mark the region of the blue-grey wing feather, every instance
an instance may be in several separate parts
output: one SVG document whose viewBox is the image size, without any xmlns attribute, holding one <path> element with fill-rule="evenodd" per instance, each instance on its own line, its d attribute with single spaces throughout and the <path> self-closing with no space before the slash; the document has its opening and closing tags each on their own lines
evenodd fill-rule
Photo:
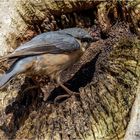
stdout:
<svg viewBox="0 0 140 140">
<path fill-rule="evenodd" d="M 39 51 L 46 52 L 44 51 L 51 53 L 58 53 L 55 51 L 62 52 L 66 52 L 73 51 L 79 49 L 79 44 L 75 38 L 69 35 L 65 34 L 63 34 L 55 32 L 50 32 L 48 33 L 44 33 L 35 37 L 30 41 L 22 45 L 14 51 L 16 52 L 25 51 L 23 52 L 28 51 L 28 52 L 30 51 L 41 52 Z"/>
<path fill-rule="evenodd" d="M 57 54 L 64 53 L 68 53 L 79 49 L 80 48 L 80 44 L 78 42 L 73 36 L 63 33 L 62 33 L 55 31 L 56 32 L 51 32 L 45 33 L 38 35 L 32 39 L 28 42 L 24 44 L 23 44 L 17 48 L 14 52 L 6 56 L 0 58 L 0 62 L 1 61 L 8 59 L 13 59 L 23 57 L 37 55 L 46 53 Z"/>
</svg>

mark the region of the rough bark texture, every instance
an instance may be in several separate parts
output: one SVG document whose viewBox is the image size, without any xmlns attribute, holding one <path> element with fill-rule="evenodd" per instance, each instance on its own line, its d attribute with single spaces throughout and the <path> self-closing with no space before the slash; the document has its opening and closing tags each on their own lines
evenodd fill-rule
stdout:
<svg viewBox="0 0 140 140">
<path fill-rule="evenodd" d="M 0 133 L 1 139 L 28 139 L 65 140 L 69 139 L 94 140 L 119 140 L 123 139 L 130 117 L 129 115 L 136 95 L 139 90 L 140 66 L 140 42 L 136 35 L 132 34 L 129 27 L 125 22 L 117 23 L 111 27 L 112 21 L 108 19 L 108 14 L 106 12 L 106 8 L 107 2 L 102 2 L 97 11 L 93 9 L 92 17 L 97 13 L 97 19 L 100 26 L 100 33 L 94 32 L 100 39 L 91 45 L 79 62 L 63 73 L 62 78 L 63 82 L 72 90 L 77 92 L 80 91 L 80 95 L 71 97 L 71 98 L 62 100 L 57 105 L 52 103 L 56 97 L 65 93 L 60 87 L 47 91 L 49 86 L 54 86 L 50 83 L 46 83 L 43 78 L 41 81 L 44 84 L 37 88 L 35 82 L 28 78 L 24 79 L 24 75 L 19 76 L 4 90 L 0 92 L 1 111 L 0 118 Z M 1 55 L 9 50 L 8 46 L 15 48 L 21 42 L 28 40 L 35 35 L 42 32 L 50 30 L 54 30 L 60 27 L 62 28 L 74 26 L 87 26 L 90 24 L 85 23 L 83 16 L 77 16 L 81 10 L 92 8 L 98 3 L 90 2 L 68 1 L 50 2 L 46 1 L 23 1 L 17 3 L 13 3 L 13 10 L 11 23 L 7 29 L 3 23 L 1 27 L 6 36 L 1 36 L 2 44 Z M 51 92 L 47 101 L 43 101 L 42 91 L 46 91 L 46 96 Z M 129 136 L 129 132 L 133 129 L 130 127 L 132 129 L 128 129 L 128 137 L 126 134 L 126 140 Z M 74 21 L 69 21 L 69 17 L 74 17 Z M 60 18 L 62 23 L 57 22 Z M 76 13 L 71 15 L 71 11 Z M 88 16 L 85 19 L 89 21 Z M 114 14 L 114 17 L 119 17 Z M 100 18 L 100 13 L 102 14 Z"/>
</svg>

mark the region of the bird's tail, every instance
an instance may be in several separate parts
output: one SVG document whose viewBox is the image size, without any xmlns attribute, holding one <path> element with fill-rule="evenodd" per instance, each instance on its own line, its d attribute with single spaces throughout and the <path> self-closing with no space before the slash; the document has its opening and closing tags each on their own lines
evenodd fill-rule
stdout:
<svg viewBox="0 0 140 140">
<path fill-rule="evenodd" d="M 6 84 L 9 84 L 7 83 L 11 81 L 10 80 L 16 75 L 12 70 L 11 72 L 3 74 L 4 75 L 0 76 L 0 89 L 6 86 Z"/>
<path fill-rule="evenodd" d="M 6 73 L 1 76 L 0 77 L 0 89 L 6 86 L 7 83 L 15 76 L 26 71 L 27 69 L 31 68 L 34 62 L 35 59 L 36 61 L 36 57 L 26 57 L 28 58 L 24 58 L 15 60 L 13 64 L 11 65 L 9 70 L 7 71 L 6 72 Z"/>
<path fill-rule="evenodd" d="M 1 76 L 0 77 L 0 89 L 1 89 L 7 85 L 10 81 L 11 79 L 12 81 L 12 79 L 16 74 L 17 76 L 17 74 L 19 71 L 20 70 L 15 68 L 18 66 L 18 62 L 19 61 L 15 62 L 10 66 L 9 70 L 8 70 Z M 21 65 L 20 67 L 22 68 Z"/>
<path fill-rule="evenodd" d="M 24 66 L 22 67 L 23 66 L 18 64 L 21 62 L 17 60 L 17 61 L 13 63 L 10 67 L 8 71 L 6 71 L 6 73 L 1 76 L 0 77 L 0 89 L 4 88 L 12 79 L 15 75 L 16 77 L 16 75 L 24 70 Z"/>
<path fill-rule="evenodd" d="M 6 84 L 17 74 L 11 69 L 13 69 L 13 65 L 12 64 L 15 62 L 11 63 L 10 71 L 9 69 L 5 74 L 4 74 L 0 76 L 0 89 L 4 87 L 5 85 L 6 87 Z M 0 62 L 2 62 L 8 60 L 8 57 L 6 56 L 4 56 L 0 58 Z"/>
</svg>

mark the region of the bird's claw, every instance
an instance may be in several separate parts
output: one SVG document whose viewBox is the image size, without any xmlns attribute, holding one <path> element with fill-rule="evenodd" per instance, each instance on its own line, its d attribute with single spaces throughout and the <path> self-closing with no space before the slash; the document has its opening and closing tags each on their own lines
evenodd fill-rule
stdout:
<svg viewBox="0 0 140 140">
<path fill-rule="evenodd" d="M 55 98 L 54 103 L 55 104 L 59 103 L 60 101 L 61 100 L 66 98 L 67 99 L 71 96 L 67 94 L 65 95 L 60 95 Z"/>
<path fill-rule="evenodd" d="M 77 92 L 71 92 L 71 93 L 63 95 L 60 95 L 55 98 L 54 103 L 55 104 L 56 104 L 60 102 L 60 100 L 65 99 L 66 100 L 72 96 L 79 95 L 79 93 Z"/>
<path fill-rule="evenodd" d="M 71 95 L 79 95 L 81 93 L 77 92 L 72 92 Z"/>
</svg>

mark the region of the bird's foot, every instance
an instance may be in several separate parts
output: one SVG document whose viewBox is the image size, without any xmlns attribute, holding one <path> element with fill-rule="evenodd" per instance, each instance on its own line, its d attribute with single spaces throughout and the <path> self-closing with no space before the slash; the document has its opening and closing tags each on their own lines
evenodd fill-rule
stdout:
<svg viewBox="0 0 140 140">
<path fill-rule="evenodd" d="M 77 92 L 71 92 L 69 93 L 64 95 L 60 95 L 55 98 L 54 103 L 55 104 L 56 104 L 64 100 L 66 101 L 66 100 L 72 96 L 79 95 L 79 93 Z"/>
<path fill-rule="evenodd" d="M 79 95 L 81 93 L 77 92 L 73 92 L 69 94 L 72 96 L 73 95 Z"/>
<path fill-rule="evenodd" d="M 66 100 L 71 96 L 68 94 L 64 94 L 66 95 L 60 95 L 55 98 L 54 103 L 54 104 L 58 104 L 60 102 L 64 100 Z"/>
</svg>

